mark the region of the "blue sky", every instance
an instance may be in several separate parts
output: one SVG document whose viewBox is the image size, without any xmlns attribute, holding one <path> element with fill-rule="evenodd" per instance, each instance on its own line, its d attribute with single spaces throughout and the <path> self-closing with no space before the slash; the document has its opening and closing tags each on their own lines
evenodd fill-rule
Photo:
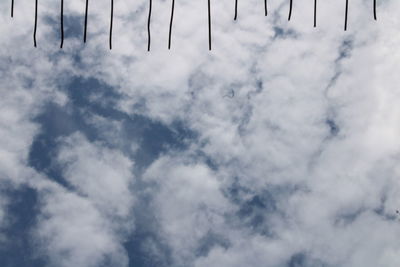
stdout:
<svg viewBox="0 0 400 267">
<path fill-rule="evenodd" d="M 213 50 L 208 52 L 207 1 L 176 1 L 171 50 L 167 49 L 171 1 L 153 1 L 151 52 L 147 52 L 147 21 L 148 1 L 114 1 L 113 51 L 108 49 L 110 0 L 99 0 L 89 5 L 88 43 L 82 44 L 84 0 L 65 1 L 65 48 L 59 49 L 59 1 L 39 0 L 38 47 L 33 49 L 34 1 L 20 0 L 15 2 L 14 18 L 9 17 L 10 1 L 0 2 L 0 86 L 2 93 L 0 103 L 0 267 L 68 266 L 89 267 L 205 266 L 226 267 L 252 266 L 257 267 L 399 266 L 400 209 L 399 159 L 400 151 L 399 65 L 400 23 L 397 15 L 400 5 L 396 0 L 378 1 L 378 21 L 373 20 L 372 1 L 356 0 L 350 2 L 348 32 L 343 31 L 345 1 L 318 2 L 318 28 L 313 28 L 313 1 L 294 1 L 291 22 L 287 21 L 289 1 L 269 1 L 268 17 L 264 16 L 263 1 L 238 1 L 238 21 L 233 21 L 234 1 L 212 1 L 212 22 Z"/>
</svg>

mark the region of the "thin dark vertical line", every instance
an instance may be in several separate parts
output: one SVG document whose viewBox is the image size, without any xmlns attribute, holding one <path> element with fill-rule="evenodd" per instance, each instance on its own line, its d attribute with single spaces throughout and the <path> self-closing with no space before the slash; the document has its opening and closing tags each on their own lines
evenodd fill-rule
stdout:
<svg viewBox="0 0 400 267">
<path fill-rule="evenodd" d="M 112 48 L 112 37 L 113 21 L 113 10 L 114 2 L 115 1 L 111 0 L 111 11 L 110 26 L 109 41 L 109 47 L 111 51 Z"/>
<path fill-rule="evenodd" d="M 234 20 L 237 20 L 237 14 L 238 0 L 235 0 L 235 11 Z"/>
<path fill-rule="evenodd" d="M 348 30 L 347 29 L 347 25 L 348 11 L 348 0 L 346 0 L 345 15 L 345 20 L 344 31 Z"/>
<path fill-rule="evenodd" d="M 374 20 L 377 20 L 376 9 L 376 0 L 374 0 L 373 3 L 373 8 L 374 16 Z"/>
<path fill-rule="evenodd" d="M 38 0 L 35 0 L 35 15 L 34 30 L 33 36 L 34 42 L 34 47 L 37 47 L 36 38 L 37 24 L 37 20 L 38 4 Z"/>
<path fill-rule="evenodd" d="M 210 0 L 208 0 L 208 23 L 209 39 L 209 49 L 211 52 L 211 42 L 212 44 L 211 35 L 211 7 Z"/>
<path fill-rule="evenodd" d="M 14 0 L 11 0 L 11 17 L 13 18 L 14 4 Z"/>
<path fill-rule="evenodd" d="M 264 7 L 265 11 L 265 15 L 266 17 L 268 13 L 267 8 L 267 0 L 264 0 Z"/>
<path fill-rule="evenodd" d="M 169 50 L 171 46 L 171 42 L 172 28 L 173 22 L 174 10 L 174 6 L 175 0 L 172 0 L 172 3 L 171 16 L 169 30 L 169 35 L 168 48 Z"/>
<path fill-rule="evenodd" d="M 60 46 L 61 50 L 63 48 L 64 38 L 64 27 L 63 16 L 63 12 L 64 0 L 61 0 L 61 13 L 60 17 L 61 23 L 60 22 L 61 26 L 61 30 L 60 28 L 61 34 L 61 42 Z"/>
<path fill-rule="evenodd" d="M 289 12 L 288 21 L 290 21 L 292 12 L 293 0 L 290 0 L 289 7 Z"/>
<path fill-rule="evenodd" d="M 86 0 L 85 15 L 84 33 L 84 43 L 86 43 L 87 35 L 87 31 L 88 15 L 88 4 L 89 0 Z"/>
<path fill-rule="evenodd" d="M 150 51 L 151 38 L 150 27 L 151 18 L 152 4 L 152 0 L 149 0 L 149 8 L 148 23 L 147 27 L 148 31 L 148 51 Z"/>
<path fill-rule="evenodd" d="M 317 13 L 317 0 L 314 0 L 314 27 L 316 27 Z"/>
</svg>

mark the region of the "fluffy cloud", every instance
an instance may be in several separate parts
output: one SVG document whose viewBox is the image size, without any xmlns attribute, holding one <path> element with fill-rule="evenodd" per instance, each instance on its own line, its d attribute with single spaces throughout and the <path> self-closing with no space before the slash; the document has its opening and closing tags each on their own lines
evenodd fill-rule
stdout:
<svg viewBox="0 0 400 267">
<path fill-rule="evenodd" d="M 130 190 L 133 185 L 132 172 L 132 162 L 118 151 L 99 147 L 90 143 L 80 135 L 77 134 L 64 139 L 58 157 L 58 161 L 65 165 L 64 170 L 64 177 L 72 187 L 76 188 L 76 191 L 92 200 L 104 213 L 115 218 L 121 217 L 123 218 L 129 215 L 133 202 L 133 196 Z"/>
<path fill-rule="evenodd" d="M 127 257 L 123 248 L 120 244 L 120 240 L 116 237 L 114 227 L 94 206 L 89 200 L 67 192 L 59 191 L 52 191 L 43 194 L 43 206 L 38 228 L 35 233 L 42 245 L 45 253 L 49 259 L 51 266 L 100 266 L 105 264 L 115 266 L 127 266 Z"/>
<path fill-rule="evenodd" d="M 200 163 L 192 162 L 186 162 L 181 158 L 172 158 L 167 156 L 161 158 L 150 167 L 144 175 L 145 179 L 155 183 L 157 188 L 153 198 L 152 207 L 157 211 L 156 215 L 159 220 L 161 227 L 160 231 L 170 243 L 177 263 L 180 266 L 190 265 L 197 254 L 202 252 L 206 247 L 202 248 L 201 240 L 204 240 L 204 246 L 208 246 L 208 237 L 213 238 L 212 235 L 218 236 L 224 226 L 224 214 L 230 211 L 233 207 L 224 196 L 220 187 L 220 179 L 208 169 L 208 167 Z"/>
<path fill-rule="evenodd" d="M 172 254 L 170 262 L 159 265 L 180 266 L 398 266 L 399 245 L 395 238 L 400 230 L 397 214 L 400 198 L 398 161 L 399 157 L 400 111 L 398 107 L 399 18 L 395 15 L 400 6 L 397 1 L 378 2 L 378 22 L 373 21 L 371 1 L 358 0 L 350 2 L 348 32 L 343 32 L 345 1 L 318 2 L 318 28 L 312 28 L 313 1 L 305 3 L 295 0 L 291 22 L 287 22 L 288 1 L 269 1 L 269 16 L 263 17 L 263 1 L 239 1 L 239 19 L 233 23 L 234 1 L 212 1 L 213 50 L 208 52 L 207 1 L 176 1 L 171 52 L 167 50 L 170 1 L 153 1 L 151 53 L 146 52 L 146 30 L 148 1 L 115 1 L 113 51 L 107 51 L 110 1 L 102 0 L 90 5 L 88 45 L 81 45 L 84 1 L 66 1 L 65 8 L 67 33 L 63 51 L 58 50 L 58 1 L 42 0 L 39 9 L 38 49 L 30 48 L 33 1 L 17 1 L 14 20 L 7 18 L 9 3 L 1 2 L 1 36 L 1 58 L 9 64 L 0 66 L 3 92 L 0 119 L 0 171 L 2 182 L 28 183 L 39 191 L 41 211 L 35 232 L 50 263 L 59 266 L 97 266 L 104 264 L 127 266 L 129 253 L 122 245 L 132 227 L 133 216 L 147 216 L 133 204 L 144 195 L 159 228 L 141 225 L 143 231 L 154 231 L 156 238 L 145 246 L 148 254 L 158 258 L 159 242 L 167 245 Z M 86 104 L 101 103 L 102 110 L 90 109 L 81 105 L 79 115 L 95 129 L 101 138 L 94 140 L 80 133 L 62 133 L 58 140 L 54 160 L 68 186 L 56 185 L 51 174 L 34 170 L 28 160 L 32 142 L 43 130 L 34 119 L 46 110 L 43 104 L 54 103 L 67 112 L 76 100 L 68 94 L 68 82 L 78 78 L 90 78 L 103 82 L 117 96 L 112 106 L 104 99 L 108 96 L 96 88 Z M 167 147 L 149 167 L 134 165 L 131 153 L 147 153 L 141 149 L 140 137 L 123 134 L 122 113 L 127 119 L 139 115 L 173 129 L 177 121 L 196 134 L 183 151 Z M 130 143 L 133 148 L 122 148 Z"/>
<path fill-rule="evenodd" d="M 63 174 L 69 186 L 73 189 L 73 193 L 66 191 L 58 186 L 53 189 L 43 189 L 42 205 L 36 235 L 39 239 L 44 250 L 49 257 L 52 264 L 59 266 L 98 266 L 103 264 L 117 266 L 126 266 L 128 259 L 122 243 L 126 241 L 126 237 L 134 228 L 132 213 L 134 197 L 130 191 L 134 181 L 131 172 L 131 161 L 118 152 L 87 141 L 82 135 L 76 134 L 60 140 L 61 146 L 58 155 L 58 162 L 63 165 Z"/>
</svg>

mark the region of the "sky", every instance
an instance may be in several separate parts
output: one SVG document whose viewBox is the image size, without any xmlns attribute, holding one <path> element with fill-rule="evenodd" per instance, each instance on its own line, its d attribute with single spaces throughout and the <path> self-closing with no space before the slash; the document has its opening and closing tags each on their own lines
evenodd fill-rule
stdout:
<svg viewBox="0 0 400 267">
<path fill-rule="evenodd" d="M 83 43 L 85 0 L 64 0 L 64 47 L 60 49 L 60 1 L 38 0 L 37 47 L 33 47 L 34 0 L 15 0 L 14 17 L 10 17 L 11 0 L 0 1 L 0 263 L 1 267 L 206 267 L 332 267 L 400 267 L 400 182 L 400 90 L 400 67 L 399 0 L 377 0 L 377 21 L 373 20 L 373 0 L 349 0 L 347 32 L 343 30 L 345 1 L 318 1 L 317 28 L 313 27 L 314 0 L 294 0 L 291 21 L 288 22 L 289 0 L 268 0 L 268 16 L 264 16 L 264 0 L 238 0 L 238 15 L 234 21 L 234 0 L 211 0 L 212 50 L 208 50 L 208 29 L 207 0 L 176 0 L 170 51 L 167 44 L 172 1 L 156 0 L 152 2 L 151 29 L 151 51 L 147 52 L 147 32 L 148 0 L 114 0 L 112 50 L 109 50 L 110 0 L 89 1 L 87 44 Z"/>
</svg>

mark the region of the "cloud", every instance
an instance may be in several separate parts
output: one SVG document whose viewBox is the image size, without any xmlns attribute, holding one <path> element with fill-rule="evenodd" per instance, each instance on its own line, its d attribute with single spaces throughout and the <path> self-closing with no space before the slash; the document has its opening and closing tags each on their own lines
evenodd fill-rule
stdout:
<svg viewBox="0 0 400 267">
<path fill-rule="evenodd" d="M 152 205 L 156 212 L 161 227 L 160 232 L 167 239 L 179 266 L 189 264 L 200 250 L 201 240 L 214 232 L 218 233 L 224 225 L 224 214 L 233 208 L 223 195 L 220 186 L 221 182 L 217 176 L 203 164 L 194 162 L 182 162 L 182 158 L 178 157 L 177 158 L 165 156 L 159 159 L 148 169 L 144 175 L 146 181 L 155 183 L 155 190 Z"/>
<path fill-rule="evenodd" d="M 99 1 L 90 5 L 88 44 L 83 46 L 77 25 L 82 26 L 84 1 L 66 1 L 67 27 L 70 31 L 62 51 L 58 50 L 58 2 L 40 0 L 38 48 L 32 49 L 33 2 L 17 2 L 14 20 L 8 19 L 8 2 L 1 2 L 1 57 L 5 63 L 0 66 L 3 91 L 0 108 L 0 178 L 3 183 L 26 184 L 38 190 L 41 205 L 38 223 L 33 228 L 43 253 L 54 266 L 127 266 L 134 261 L 123 243 L 133 234 L 143 232 L 152 237 L 145 240 L 142 252 L 160 258 L 160 266 L 398 266 L 399 247 L 396 238 L 400 228 L 396 210 L 399 204 L 398 169 L 400 116 L 398 105 L 398 74 L 399 20 L 396 12 L 400 7 L 397 1 L 378 2 L 378 22 L 373 21 L 371 1 L 358 0 L 350 3 L 348 32 L 343 32 L 344 1 L 318 2 L 318 28 L 312 28 L 313 2 L 303 3 L 295 0 L 292 19 L 287 23 L 288 1 L 269 1 L 269 17 L 263 17 L 263 1 L 239 1 L 239 21 L 233 22 L 233 0 L 212 1 L 213 50 L 208 52 L 207 11 L 206 1 L 177 1 L 173 28 L 172 51 L 167 50 L 170 1 L 154 2 L 151 53 L 146 52 L 146 25 L 148 1 L 115 1 L 113 50 L 108 52 L 109 1 Z M 63 167 L 55 174 L 29 165 L 30 146 L 51 128 L 43 126 L 54 122 L 37 120 L 39 114 L 50 113 L 46 103 L 54 104 L 68 115 L 71 107 L 77 110 L 68 122 L 85 122 L 96 130 L 99 138 L 90 137 L 83 124 L 76 123 L 71 131 L 61 128 L 55 147 L 45 149 L 53 155 L 52 162 Z M 97 81 L 106 87 L 91 84 L 87 98 L 83 87 L 76 86 L 74 95 L 68 85 L 79 79 Z M 55 183 L 57 175 L 62 175 L 67 186 Z M 148 212 L 134 205 L 147 203 Z M 136 219 L 142 223 L 132 226 Z"/>
<path fill-rule="evenodd" d="M 118 151 L 99 146 L 88 142 L 82 135 L 75 134 L 62 140 L 62 144 L 58 156 L 58 162 L 64 166 L 63 171 L 64 177 L 71 186 L 75 188 L 77 192 L 91 199 L 96 206 L 107 215 L 113 217 L 114 219 L 127 217 L 130 213 L 134 199 L 130 190 L 133 185 L 134 180 L 132 174 L 132 162 Z"/>
<path fill-rule="evenodd" d="M 55 190 L 43 194 L 42 199 L 43 203 L 41 216 L 38 223 L 38 227 L 35 233 L 47 258 L 49 259 L 51 266 L 100 266 L 104 265 L 121 266 L 127 266 L 127 257 L 123 248 L 120 244 L 120 241 L 115 234 L 112 223 L 105 218 L 95 207 L 90 201 L 82 197 L 62 190 Z"/>
<path fill-rule="evenodd" d="M 99 143 L 95 144 L 88 142 L 80 133 L 60 139 L 61 144 L 58 156 L 58 162 L 63 165 L 63 175 L 68 184 L 73 188 L 72 193 L 58 187 L 52 190 L 47 189 L 42 192 L 42 204 L 40 218 L 35 231 L 38 239 L 45 254 L 49 258 L 52 265 L 63 266 L 97 266 L 101 265 L 126 266 L 128 259 L 122 243 L 125 242 L 125 238 L 134 228 L 132 212 L 134 201 L 134 196 L 131 191 L 134 180 L 131 171 L 132 165 L 131 161 L 119 152 L 103 147 Z"/>
</svg>

